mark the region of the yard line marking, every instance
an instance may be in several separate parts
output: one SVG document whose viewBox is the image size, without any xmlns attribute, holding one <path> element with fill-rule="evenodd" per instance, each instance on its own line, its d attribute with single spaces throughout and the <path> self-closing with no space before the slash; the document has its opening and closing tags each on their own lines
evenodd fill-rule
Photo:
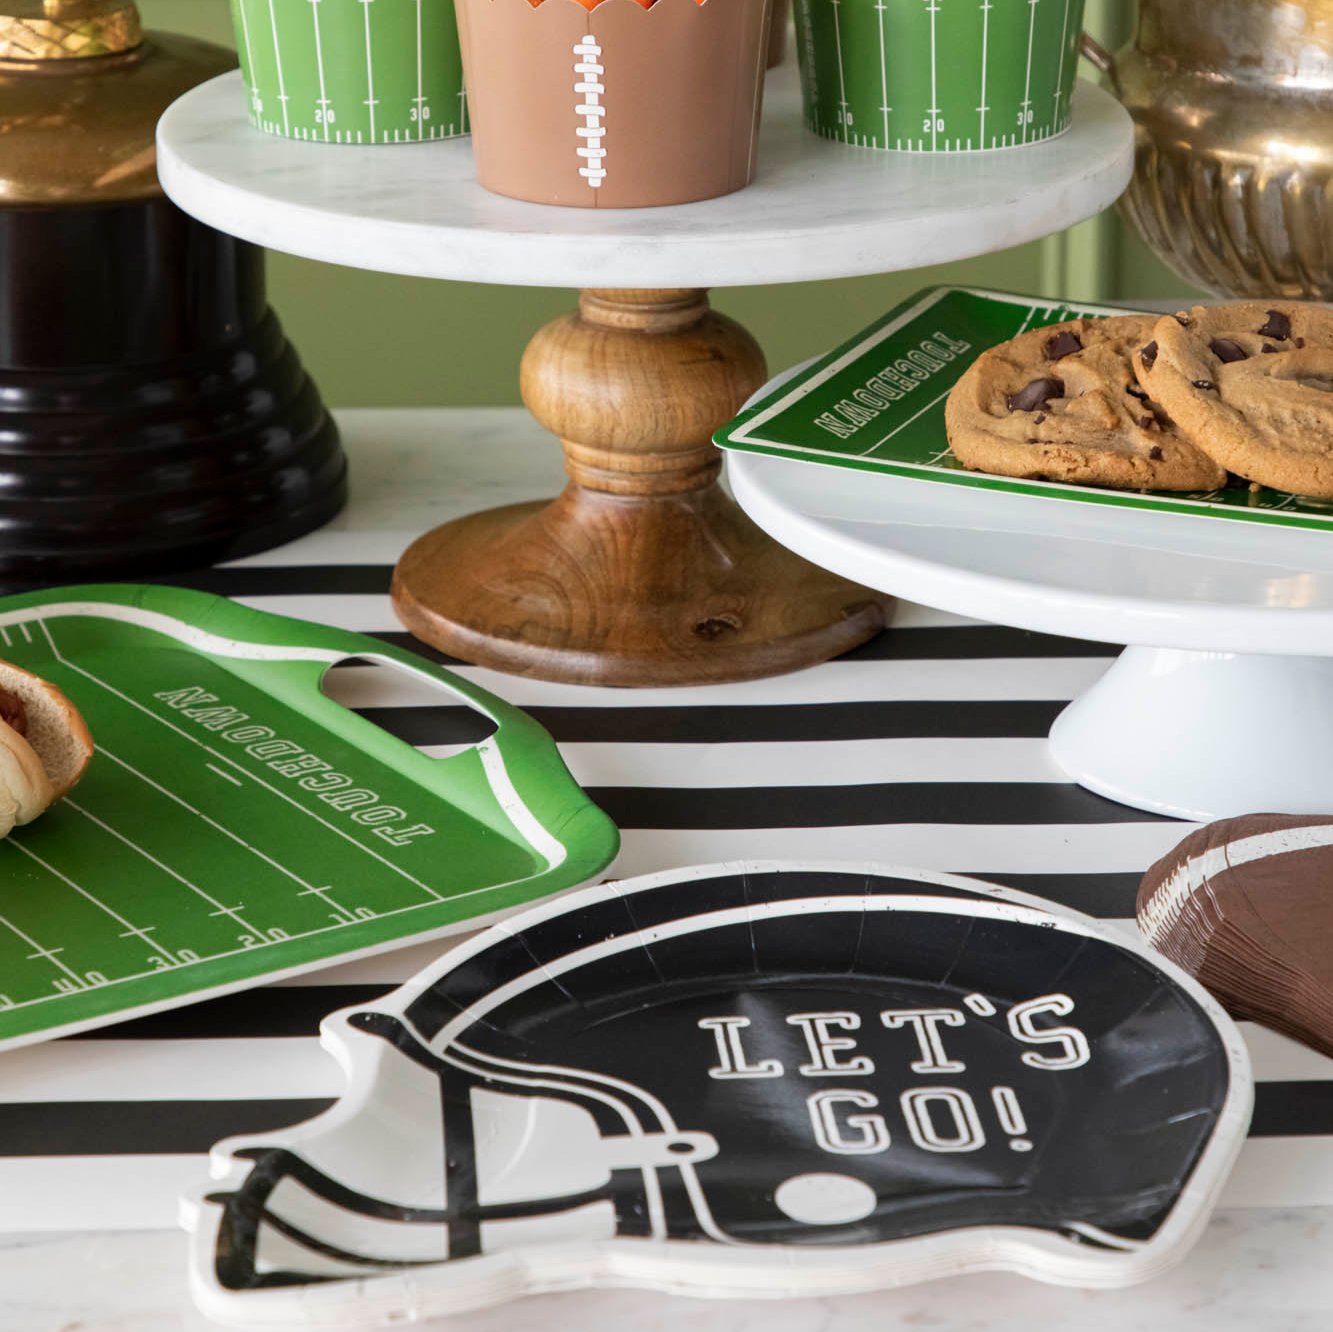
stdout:
<svg viewBox="0 0 1333 1332">
<path fill-rule="evenodd" d="M 7 629 L 3 628 L 0 628 L 0 637 L 6 647 L 13 646 Z"/>
<path fill-rule="evenodd" d="M 322 43 L 319 16 L 319 7 L 323 0 L 310 0 L 314 29 L 316 59 L 320 94 L 318 101 L 325 142 L 330 140 L 329 119 L 329 111 L 330 103 L 326 93 L 325 71 L 322 52 Z"/>
<path fill-rule="evenodd" d="M 211 763 L 206 763 L 205 767 L 220 777 L 238 787 L 244 786 L 242 782 L 231 774 Z"/>
<path fill-rule="evenodd" d="M 835 31 L 835 47 L 837 55 L 839 79 L 840 108 L 843 125 L 843 142 L 850 142 L 849 111 L 846 96 L 842 45 L 839 16 L 840 0 L 831 0 Z"/>
<path fill-rule="evenodd" d="M 239 0 L 236 7 L 239 15 L 245 52 L 245 62 L 252 84 L 250 95 L 252 116 L 257 120 L 261 112 L 262 104 L 259 93 L 258 74 L 254 61 L 245 0 Z"/>
<path fill-rule="evenodd" d="M 425 106 L 423 62 L 423 29 L 422 0 L 416 0 L 416 52 L 417 94 L 414 100 L 418 115 L 419 142 L 425 138 Z"/>
<path fill-rule="evenodd" d="M 356 920 L 372 918 L 374 913 L 369 916 L 361 916 L 345 907 L 329 896 L 329 890 L 327 886 L 321 887 L 312 886 L 302 890 L 299 896 L 314 895 L 331 908 L 348 923 Z"/>
<path fill-rule="evenodd" d="M 279 100 L 282 106 L 284 133 L 290 134 L 289 104 L 289 98 L 285 91 L 285 83 L 275 9 L 275 0 L 268 0 L 277 76 L 279 88 Z"/>
<path fill-rule="evenodd" d="M 136 709 L 221 761 L 314 820 L 420 889 L 437 902 L 450 900 L 373 849 L 361 843 L 349 834 L 305 807 L 286 793 L 250 772 L 228 756 L 213 749 L 202 741 L 61 654 L 45 618 L 40 618 L 39 623 L 58 661 Z M 312 886 L 301 881 L 304 887 Z"/>
<path fill-rule="evenodd" d="M 887 84 L 887 69 L 884 22 L 886 6 L 883 0 L 879 0 L 875 6 L 878 17 L 882 92 L 881 111 L 883 118 L 884 147 L 888 148 L 890 135 L 889 116 L 890 107 L 888 103 Z"/>
<path fill-rule="evenodd" d="M 375 109 L 378 104 L 374 91 L 372 48 L 372 33 L 370 19 L 370 7 L 374 0 L 359 0 L 362 5 L 364 18 L 367 83 L 367 95 L 366 104 L 369 110 L 369 122 L 370 142 L 374 144 L 376 128 L 376 116 Z"/>
<path fill-rule="evenodd" d="M 19 627 L 24 636 L 25 642 L 31 644 L 33 640 L 27 627 L 26 623 L 21 621 Z"/>
<path fill-rule="evenodd" d="M 72 799 L 66 798 L 65 804 L 98 826 L 190 890 L 216 909 L 212 914 L 223 914 L 229 916 L 249 932 L 259 934 L 259 930 L 240 915 L 237 908 L 226 908 L 218 899 L 183 876 Z"/>
<path fill-rule="evenodd" d="M 858 456 L 865 456 L 886 443 L 948 397 L 953 388 L 945 390 L 926 404 L 909 418 L 902 422 L 886 435 L 876 441 L 866 449 Z"/>
<path fill-rule="evenodd" d="M 1029 128 L 1028 119 L 1031 113 L 1031 80 L 1033 48 L 1037 7 L 1041 0 L 1028 0 L 1030 17 L 1029 26 L 1023 107 L 1023 132 L 1022 143 L 1027 144 Z"/>
<path fill-rule="evenodd" d="M 1070 0 L 1065 0 L 1060 49 L 1060 60 L 1055 95 L 1055 116 L 1051 132 L 1058 130 L 1060 122 L 1060 103 L 1062 94 L 1066 53 L 1068 42 L 1068 28 Z"/>
<path fill-rule="evenodd" d="M 113 908 L 102 902 L 98 898 L 20 842 L 11 839 L 10 844 L 34 861 L 100 910 L 125 927 L 128 934 L 140 938 L 174 966 L 179 965 L 179 960 L 172 952 L 148 936 L 153 927 L 146 930 L 136 926 Z"/>
<path fill-rule="evenodd" d="M 983 0 L 981 7 L 983 17 L 980 102 L 978 109 L 980 116 L 979 145 L 985 147 L 985 131 L 986 115 L 989 109 L 987 102 L 987 81 L 989 17 L 993 6 L 991 0 Z"/>
<path fill-rule="evenodd" d="M 56 955 L 61 949 L 51 950 L 44 947 L 19 927 L 0 914 L 0 922 L 24 942 L 35 950 L 31 958 L 44 957 L 83 987 L 87 984 L 86 980 L 60 960 Z M 14 1004 L 7 1007 L 20 1007 L 22 1004 Z M 43 998 L 64 996 L 43 996 Z"/>
<path fill-rule="evenodd" d="M 305 889 L 313 887 L 308 882 L 225 826 L 195 807 L 104 747 L 98 747 L 99 752 L 175 802 L 258 857 Z"/>
<path fill-rule="evenodd" d="M 938 92 L 937 45 L 937 15 L 939 11 L 937 0 L 931 0 L 929 6 L 931 46 L 931 118 L 932 150 L 938 150 L 938 137 L 940 122 L 940 113 Z"/>
<path fill-rule="evenodd" d="M 192 965 L 221 961 L 234 957 L 257 954 L 261 950 L 341 930 L 363 921 L 348 920 L 318 927 L 280 939 L 273 940 L 261 938 L 253 944 L 207 955 Z M 324 965 L 332 965 L 348 959 L 333 951 L 318 963 L 300 967 L 278 964 L 273 971 L 260 970 L 258 983 L 267 984 L 278 976 L 317 971 Z M 96 985 L 97 990 L 146 979 L 159 979 L 168 973 L 162 969 L 155 969 L 110 978 Z M 380 948 L 386 952 L 397 947 L 426 942 L 439 935 L 439 926 L 431 926 L 416 935 L 407 935 Z M 58 992 L 12 1003 L 0 1010 L 6 1013 L 60 999 L 71 998 L 74 992 Z M 418 911 L 434 904 L 427 902 L 416 902 L 378 913 L 377 920 Z M 181 1004 L 204 998 L 229 988 L 226 982 L 204 986 L 191 992 L 191 1000 L 181 999 Z M 136 1007 L 124 1010 L 116 1020 L 128 1019 L 140 1010 Z M 90 983 L 75 973 L 69 973 L 86 989 Z M 490 891 L 490 886 L 460 896 L 465 897 L 477 892 Z M 43 950 L 43 956 L 51 950 Z"/>
</svg>

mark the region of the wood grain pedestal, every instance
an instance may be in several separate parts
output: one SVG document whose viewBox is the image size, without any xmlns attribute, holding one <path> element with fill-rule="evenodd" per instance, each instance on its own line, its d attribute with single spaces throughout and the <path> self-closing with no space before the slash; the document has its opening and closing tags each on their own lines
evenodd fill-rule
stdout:
<svg viewBox="0 0 1333 1332">
<path fill-rule="evenodd" d="M 544 327 L 529 345 L 520 371 L 523 397 L 536 419 L 560 438 L 570 482 L 558 499 L 477 513 L 435 529 L 410 546 L 395 571 L 392 596 L 398 616 L 415 636 L 449 654 L 508 672 L 567 682 L 641 686 L 720 682 L 777 674 L 826 660 L 870 638 L 886 624 L 894 601 L 808 564 L 767 538 L 718 486 L 721 458 L 710 437 L 766 379 L 763 354 L 744 328 L 711 310 L 705 290 L 603 290 L 583 291 L 579 311 Z"/>
</svg>

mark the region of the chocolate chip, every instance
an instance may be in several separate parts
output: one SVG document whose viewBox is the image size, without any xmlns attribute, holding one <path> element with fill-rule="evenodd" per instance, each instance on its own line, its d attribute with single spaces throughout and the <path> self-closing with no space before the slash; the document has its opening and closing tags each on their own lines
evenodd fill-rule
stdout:
<svg viewBox="0 0 1333 1332">
<path fill-rule="evenodd" d="M 1050 399 L 1064 397 L 1065 387 L 1061 380 L 1052 378 L 1040 378 L 1032 381 L 1017 393 L 1007 397 L 1007 406 L 1009 411 L 1039 411 L 1046 407 Z"/>
<path fill-rule="evenodd" d="M 7 725 L 21 736 L 27 736 L 27 716 L 25 704 L 18 695 L 0 687 L 0 721 Z"/>
<path fill-rule="evenodd" d="M 1181 326 L 1187 328 L 1191 326 L 1191 318 L 1183 313 L 1177 313 L 1173 316 Z"/>
<path fill-rule="evenodd" d="M 1084 346 L 1077 334 L 1071 331 L 1064 330 L 1048 338 L 1045 344 L 1045 351 L 1046 359 L 1053 362 L 1083 350 Z"/>
<path fill-rule="evenodd" d="M 1148 431 L 1159 428 L 1159 424 L 1154 416 L 1148 415 L 1139 418 L 1138 423 L 1141 429 Z"/>
<path fill-rule="evenodd" d="M 1151 371 L 1157 358 L 1159 349 L 1156 341 L 1153 341 L 1143 347 L 1140 353 L 1141 360 L 1145 370 Z"/>
<path fill-rule="evenodd" d="M 1150 450 L 1148 456 L 1152 461 L 1162 461 L 1164 457 L 1162 449 L 1158 446 L 1153 446 Z"/>
<path fill-rule="evenodd" d="M 1210 342 L 1210 350 L 1217 359 L 1224 363 L 1231 363 L 1248 359 L 1249 355 L 1244 348 L 1234 341 L 1227 339 L 1218 339 Z"/>
<path fill-rule="evenodd" d="M 1132 385 L 1126 388 L 1126 393 L 1130 396 L 1142 402 L 1148 402 L 1149 398 L 1147 393 L 1135 386 Z"/>
<path fill-rule="evenodd" d="M 1306 345 L 1306 342 L 1304 338 L 1295 338 L 1294 344 L 1297 349 L 1304 349 Z"/>
<path fill-rule="evenodd" d="M 1046 413 L 1038 413 L 1034 418 L 1034 424 L 1040 424 L 1048 419 Z"/>
<path fill-rule="evenodd" d="M 1291 322 L 1289 316 L 1277 310 L 1268 310 L 1268 321 L 1257 332 L 1259 336 L 1275 339 L 1281 341 L 1291 339 Z"/>
<path fill-rule="evenodd" d="M 1192 382 L 1192 386 L 1199 390 L 1206 391 L 1217 392 L 1218 388 L 1217 384 L 1208 380 L 1197 380 Z"/>
<path fill-rule="evenodd" d="M 1280 348 L 1268 343 L 1262 345 L 1261 350 L 1263 354 L 1280 354 Z"/>
</svg>

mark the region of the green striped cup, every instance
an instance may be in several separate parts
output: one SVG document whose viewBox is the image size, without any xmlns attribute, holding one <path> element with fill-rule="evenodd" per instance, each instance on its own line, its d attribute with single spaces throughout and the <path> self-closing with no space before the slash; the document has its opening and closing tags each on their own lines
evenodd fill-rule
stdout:
<svg viewBox="0 0 1333 1332">
<path fill-rule="evenodd" d="M 453 0 L 230 0 L 252 124 L 267 132 L 305 141 L 370 145 L 424 142 L 461 136 L 470 132 Z"/>
<path fill-rule="evenodd" d="M 806 123 L 814 133 L 841 142 L 891 151 L 946 153 L 999 149 L 1040 142 L 1068 129 L 1085 0 L 796 0 L 797 35 Z"/>
</svg>

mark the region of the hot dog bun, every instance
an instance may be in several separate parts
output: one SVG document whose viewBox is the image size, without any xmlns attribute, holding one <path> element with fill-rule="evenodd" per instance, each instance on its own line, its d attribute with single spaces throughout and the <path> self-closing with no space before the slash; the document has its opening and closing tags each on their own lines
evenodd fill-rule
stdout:
<svg viewBox="0 0 1333 1332">
<path fill-rule="evenodd" d="M 26 718 L 25 734 L 0 720 L 0 831 L 31 822 L 78 783 L 91 757 L 94 745 L 83 718 L 61 691 L 52 684 L 8 662 L 0 661 L 0 689 L 9 691 L 22 702 Z"/>
</svg>

